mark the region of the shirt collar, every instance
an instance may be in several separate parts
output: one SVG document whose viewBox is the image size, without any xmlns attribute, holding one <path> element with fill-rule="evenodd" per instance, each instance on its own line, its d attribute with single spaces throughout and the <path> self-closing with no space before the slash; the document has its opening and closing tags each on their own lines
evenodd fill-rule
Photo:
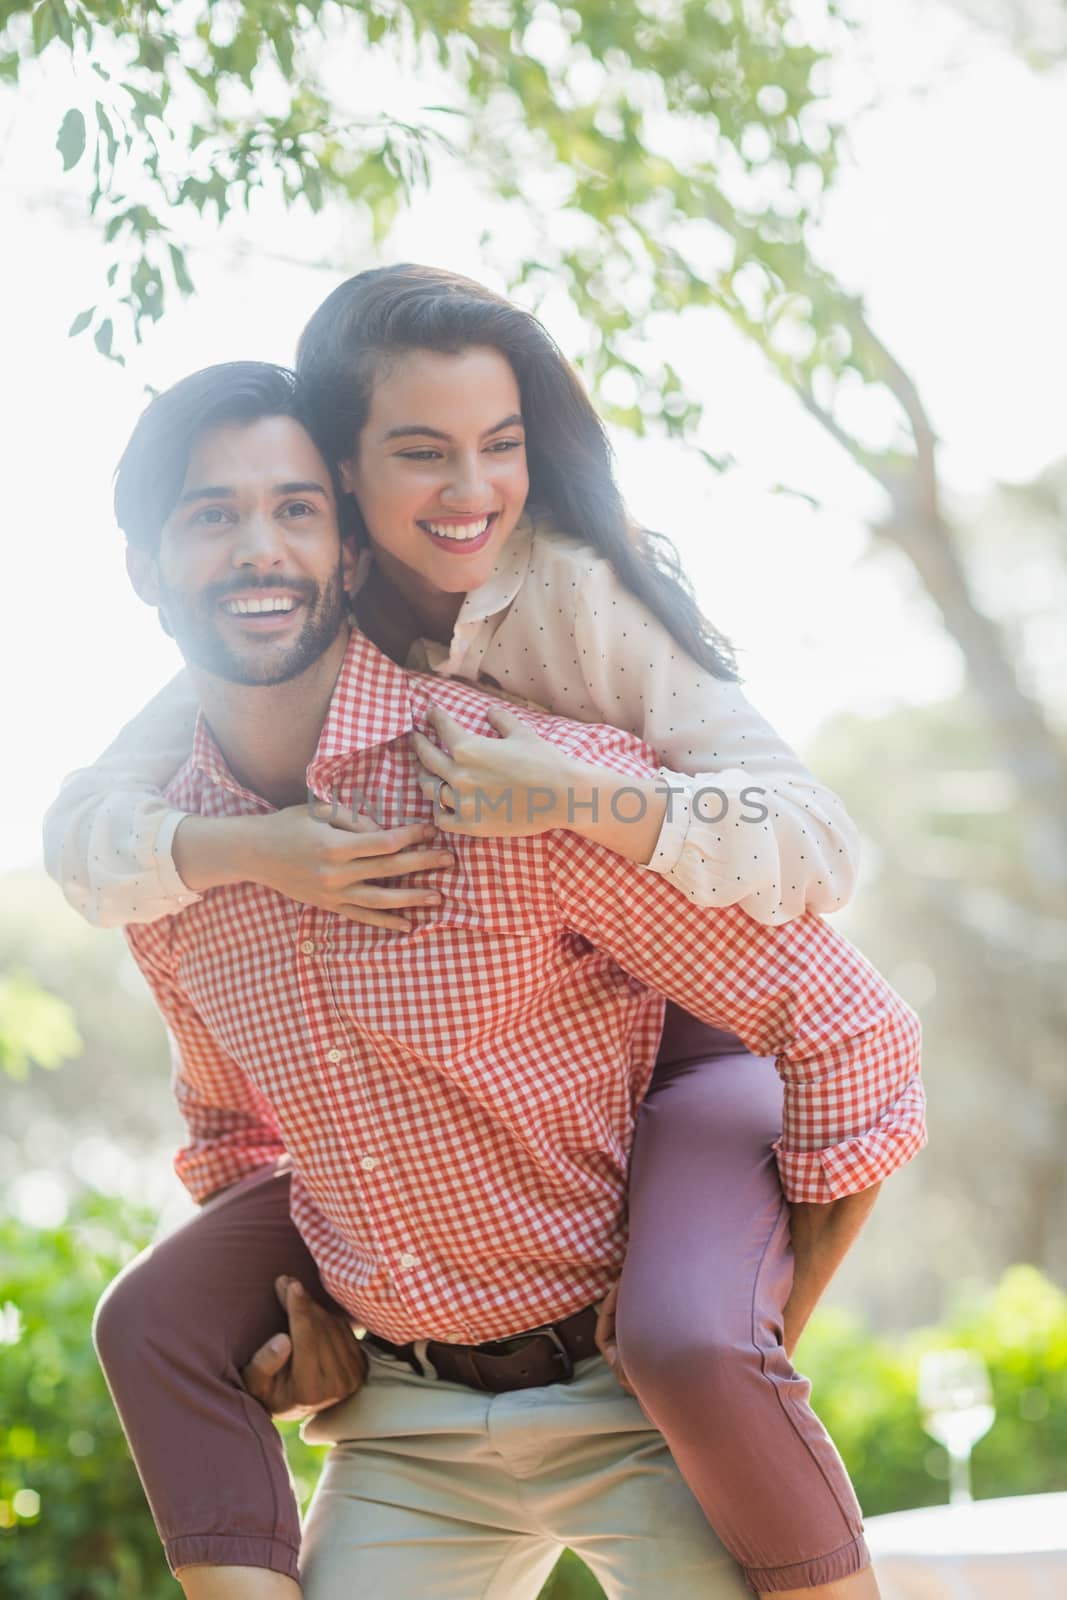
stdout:
<svg viewBox="0 0 1067 1600">
<path fill-rule="evenodd" d="M 239 784 L 230 771 L 202 710 L 197 715 L 188 766 L 209 782 L 255 800 L 262 804 L 260 797 L 253 795 Z"/>
<path fill-rule="evenodd" d="M 493 570 L 484 584 L 466 594 L 455 624 L 452 649 L 454 654 L 458 635 L 509 606 L 519 592 L 528 573 L 536 524 L 531 514 L 525 512 L 500 552 Z"/>
<path fill-rule="evenodd" d="M 391 741 L 411 731 L 414 726 L 407 672 L 384 654 L 364 635 L 353 626 L 345 657 L 338 675 L 327 716 L 309 772 L 323 764 Z"/>
<path fill-rule="evenodd" d="M 407 673 L 376 648 L 365 636 L 353 627 L 314 757 L 308 768 L 308 785 L 327 798 L 331 791 L 330 781 L 339 766 L 352 754 L 387 743 L 412 731 L 414 724 Z M 201 710 L 195 728 L 189 764 L 207 780 L 263 805 L 263 798 L 242 787 L 233 776 Z"/>
</svg>

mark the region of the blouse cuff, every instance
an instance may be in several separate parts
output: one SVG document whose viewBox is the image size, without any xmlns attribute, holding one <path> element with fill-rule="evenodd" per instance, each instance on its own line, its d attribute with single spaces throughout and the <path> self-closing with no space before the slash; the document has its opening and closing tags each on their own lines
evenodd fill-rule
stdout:
<svg viewBox="0 0 1067 1600">
<path fill-rule="evenodd" d="M 662 767 L 657 773 L 658 786 L 667 790 L 665 818 L 652 856 L 647 864 L 649 869 L 669 877 L 678 865 L 690 826 L 690 780 Z"/>
<path fill-rule="evenodd" d="M 155 863 L 158 875 L 158 897 L 170 901 L 176 901 L 180 909 L 199 901 L 202 897 L 200 893 L 192 890 L 182 880 L 173 859 L 173 841 L 179 825 L 185 820 L 189 813 L 174 808 L 166 812 L 158 830 L 154 845 Z"/>
<path fill-rule="evenodd" d="M 776 837 L 766 817 L 752 814 L 765 792 L 741 769 L 692 776 L 662 768 L 657 772 L 658 785 L 668 791 L 665 819 L 648 867 L 666 877 L 695 904 L 712 909 L 741 903 L 756 921 L 767 924 L 783 922 L 804 910 L 803 894 L 795 905 L 781 906 L 779 852 Z"/>
<path fill-rule="evenodd" d="M 874 1186 L 908 1163 L 927 1144 L 924 1095 L 920 1079 L 916 1076 L 871 1131 L 845 1139 L 836 1145 L 809 1152 L 784 1149 L 781 1139 L 774 1144 L 782 1185 L 787 1201 L 801 1203 L 828 1203 Z"/>
</svg>

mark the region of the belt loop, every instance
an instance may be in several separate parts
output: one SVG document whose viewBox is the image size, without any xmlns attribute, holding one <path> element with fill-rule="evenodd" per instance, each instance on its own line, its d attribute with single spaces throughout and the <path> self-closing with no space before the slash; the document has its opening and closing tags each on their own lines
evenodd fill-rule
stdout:
<svg viewBox="0 0 1067 1600">
<path fill-rule="evenodd" d="M 419 1339 L 412 1341 L 412 1351 L 413 1359 L 417 1363 L 420 1375 L 430 1379 L 437 1379 L 439 1375 L 429 1358 L 427 1352 L 429 1339 Z"/>
</svg>

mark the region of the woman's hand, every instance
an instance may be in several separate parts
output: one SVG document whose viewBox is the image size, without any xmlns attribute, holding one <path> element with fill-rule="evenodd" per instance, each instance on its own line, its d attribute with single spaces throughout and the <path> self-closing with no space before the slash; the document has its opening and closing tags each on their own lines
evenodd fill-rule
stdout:
<svg viewBox="0 0 1067 1600">
<path fill-rule="evenodd" d="M 500 737 L 487 737 L 470 733 L 439 707 L 431 707 L 430 718 L 444 750 L 417 731 L 412 737 L 421 768 L 420 789 L 434 803 L 436 824 L 442 831 L 472 837 L 524 837 L 568 825 L 568 798 L 572 790 L 573 762 L 558 748 L 544 740 L 508 710 L 498 706 L 488 706 L 486 716 Z"/>
<path fill-rule="evenodd" d="M 439 847 L 425 848 L 435 837 L 434 825 L 426 822 L 383 830 L 366 817 L 333 816 L 327 803 L 315 802 L 314 806 L 294 806 L 266 815 L 240 819 L 248 825 L 241 838 L 240 867 L 243 878 L 267 886 L 295 901 L 312 905 L 363 924 L 408 932 L 412 924 L 400 913 L 404 907 L 440 905 L 441 893 L 427 887 L 408 888 L 379 886 L 375 881 L 454 865 L 455 856 Z"/>
</svg>

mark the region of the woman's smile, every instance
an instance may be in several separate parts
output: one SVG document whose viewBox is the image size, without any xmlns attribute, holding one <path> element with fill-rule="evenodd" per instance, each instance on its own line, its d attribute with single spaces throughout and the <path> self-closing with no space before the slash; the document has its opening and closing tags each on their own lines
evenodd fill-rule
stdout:
<svg viewBox="0 0 1067 1600">
<path fill-rule="evenodd" d="M 481 549 L 489 542 L 499 513 L 494 512 L 471 517 L 452 517 L 421 521 L 417 525 L 436 547 L 461 555 L 470 555 Z"/>
</svg>

